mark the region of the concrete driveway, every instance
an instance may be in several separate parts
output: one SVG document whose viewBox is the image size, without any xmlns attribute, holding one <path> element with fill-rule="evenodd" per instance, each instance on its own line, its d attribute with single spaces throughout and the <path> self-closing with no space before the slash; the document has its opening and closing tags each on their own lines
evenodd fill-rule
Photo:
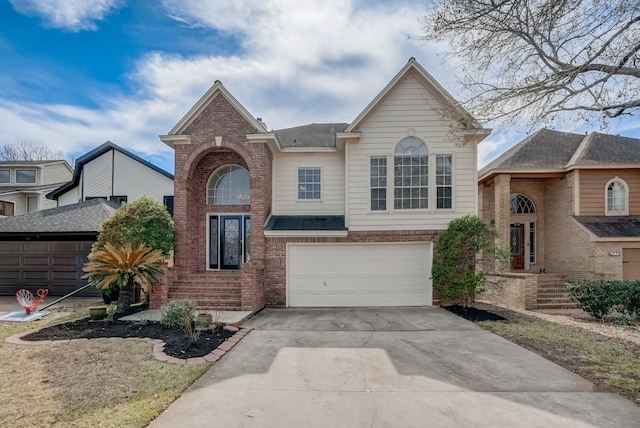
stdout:
<svg viewBox="0 0 640 428">
<path fill-rule="evenodd" d="M 592 383 L 528 351 L 441 309 L 431 308 L 368 308 L 364 309 L 266 309 L 244 324 L 255 329 L 164 412 L 149 427 L 462 427 L 640 427 L 640 408 L 616 394 L 594 392 Z"/>
</svg>

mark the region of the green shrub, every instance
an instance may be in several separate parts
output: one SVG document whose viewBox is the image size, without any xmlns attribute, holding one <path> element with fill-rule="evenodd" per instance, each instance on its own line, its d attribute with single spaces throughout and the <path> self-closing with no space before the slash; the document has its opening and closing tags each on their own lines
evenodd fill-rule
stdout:
<svg viewBox="0 0 640 428">
<path fill-rule="evenodd" d="M 163 326 L 171 328 L 178 327 L 182 329 L 187 337 L 194 343 L 196 343 L 198 338 L 198 333 L 195 327 L 196 308 L 194 302 L 190 300 L 173 300 L 161 308 L 161 319 L 160 321 Z"/>
<path fill-rule="evenodd" d="M 433 287 L 441 298 L 446 300 L 459 298 L 463 299 L 463 305 L 467 306 L 474 301 L 476 295 L 483 293 L 486 289 L 487 281 L 486 274 L 477 269 L 483 262 L 482 257 L 486 257 L 490 260 L 506 261 L 509 257 L 508 251 L 501 250 L 496 247 L 495 242 L 497 235 L 496 231 L 476 216 L 467 215 L 463 217 L 452 220 L 446 230 L 440 232 L 433 261 L 432 270 Z"/>
<path fill-rule="evenodd" d="M 569 282 L 569 296 L 573 301 L 577 303 L 577 306 L 597 319 L 602 320 L 615 311 L 631 319 L 640 317 L 640 281 L 600 280 L 583 280 Z"/>
</svg>

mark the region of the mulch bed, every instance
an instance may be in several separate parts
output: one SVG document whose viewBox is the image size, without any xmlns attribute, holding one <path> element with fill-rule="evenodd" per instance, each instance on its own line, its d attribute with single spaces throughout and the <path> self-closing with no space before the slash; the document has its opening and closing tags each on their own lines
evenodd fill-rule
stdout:
<svg viewBox="0 0 640 428">
<path fill-rule="evenodd" d="M 221 325 L 214 331 L 210 329 L 202 330 L 195 345 L 191 342 L 180 328 L 168 328 L 163 326 L 158 322 L 147 321 L 143 323 L 138 321 L 92 321 L 88 318 L 78 320 L 44 328 L 24 336 L 20 339 L 27 341 L 60 340 L 87 338 L 106 338 L 110 337 L 131 338 L 140 337 L 163 340 L 165 344 L 164 353 L 173 357 L 182 359 L 206 356 L 235 333 L 223 330 Z"/>
<path fill-rule="evenodd" d="M 443 306 L 442 308 L 451 312 L 469 321 L 475 322 L 484 321 L 502 321 L 506 320 L 506 318 L 493 312 L 483 309 L 475 307 L 464 307 L 460 305 L 449 305 L 447 306 Z"/>
</svg>

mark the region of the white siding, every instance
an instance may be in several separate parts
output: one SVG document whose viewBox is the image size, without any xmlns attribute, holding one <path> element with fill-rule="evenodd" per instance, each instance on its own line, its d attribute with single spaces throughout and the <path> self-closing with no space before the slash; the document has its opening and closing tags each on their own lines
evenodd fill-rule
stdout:
<svg viewBox="0 0 640 428">
<path fill-rule="evenodd" d="M 41 173 L 41 183 L 45 185 L 54 184 L 58 185 L 62 185 L 72 180 L 73 174 L 71 170 L 63 161 L 59 163 L 44 164 L 44 167 Z"/>
<path fill-rule="evenodd" d="M 272 212 L 276 215 L 344 215 L 344 153 L 340 152 L 320 153 L 288 153 L 277 153 L 273 160 L 273 203 Z M 321 201 L 306 200 L 302 201 L 297 200 L 298 167 L 321 167 Z"/>
<path fill-rule="evenodd" d="M 445 229 L 450 220 L 468 214 L 476 214 L 477 209 L 476 156 L 476 144 L 466 144 L 452 135 L 449 123 L 438 110 L 440 105 L 438 99 L 410 72 L 385 96 L 357 129 L 361 134 L 360 142 L 347 144 L 346 151 L 349 172 L 348 195 L 349 204 L 347 216 L 349 230 Z M 426 142 L 429 152 L 429 210 L 393 210 L 393 154 L 396 144 L 411 133 Z M 435 154 L 453 154 L 453 210 L 435 210 Z M 388 171 L 387 212 L 370 212 L 370 156 L 387 156 Z"/>
<path fill-rule="evenodd" d="M 81 202 L 80 193 L 80 187 L 76 186 L 63 194 L 58 198 L 58 206 L 63 206 L 77 203 Z"/>
<path fill-rule="evenodd" d="M 145 195 L 153 196 L 158 201 L 163 202 L 163 197 L 167 195 L 173 195 L 173 180 L 137 161 L 117 151 L 115 153 L 115 164 L 114 187 L 113 192 L 108 195 L 121 196 L 126 195 L 129 203 Z"/>
<path fill-rule="evenodd" d="M 113 149 L 83 165 L 83 176 L 80 181 L 80 186 L 84 186 L 83 195 L 84 199 L 94 197 L 107 197 L 111 195 L 112 185 L 112 163 Z"/>
</svg>

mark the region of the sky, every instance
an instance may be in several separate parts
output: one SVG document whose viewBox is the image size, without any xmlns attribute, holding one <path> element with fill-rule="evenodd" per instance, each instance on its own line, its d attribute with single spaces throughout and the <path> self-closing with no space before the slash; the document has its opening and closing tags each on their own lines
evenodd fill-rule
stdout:
<svg viewBox="0 0 640 428">
<path fill-rule="evenodd" d="M 173 151 L 157 137 L 168 132 L 218 79 L 253 116 L 262 118 L 272 130 L 316 122 L 351 122 L 412 56 L 458 100 L 463 94 L 456 93 L 455 70 L 442 56 L 447 46 L 422 42 L 419 18 L 425 15 L 427 1 L 423 0 L 37 0 L 0 0 L 0 144 L 10 144 L 22 140 L 60 150 L 73 160 L 108 140 L 173 173 Z M 494 128 L 494 133 L 479 145 L 479 167 L 525 137 L 520 130 Z M 628 119 L 614 124 L 607 132 L 640 137 L 640 125 Z M 582 132 L 599 129 L 577 129 Z"/>
</svg>

